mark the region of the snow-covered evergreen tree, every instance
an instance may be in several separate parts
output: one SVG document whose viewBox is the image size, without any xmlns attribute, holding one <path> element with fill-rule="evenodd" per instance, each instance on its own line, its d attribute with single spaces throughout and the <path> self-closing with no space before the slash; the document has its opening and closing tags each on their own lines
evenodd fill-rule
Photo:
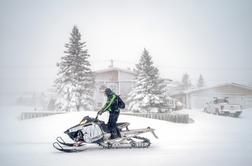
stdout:
<svg viewBox="0 0 252 166">
<path fill-rule="evenodd" d="M 203 76 L 200 74 L 197 85 L 198 88 L 204 87 L 205 86 L 205 82 Z"/>
<path fill-rule="evenodd" d="M 129 94 L 128 98 L 129 106 L 129 110 L 133 111 L 134 112 L 143 112 L 147 111 L 148 112 L 152 109 L 156 108 L 158 110 L 163 107 L 167 104 L 166 99 L 167 99 L 165 91 L 165 87 L 164 80 L 160 78 L 159 73 L 159 71 L 153 64 L 152 58 L 149 53 L 145 48 L 138 64 L 136 66 L 135 73 L 136 71 L 136 76 L 135 80 L 136 82 L 132 90 Z"/>
<path fill-rule="evenodd" d="M 61 59 L 60 63 L 57 64 L 58 68 L 58 72 L 56 81 L 56 88 L 58 93 L 60 97 L 56 102 L 57 108 L 64 111 L 79 111 L 81 106 L 86 110 L 92 110 L 93 108 L 94 76 L 94 75 L 90 68 L 90 64 L 88 60 L 89 56 L 88 52 L 86 48 L 86 42 L 81 42 L 81 35 L 77 27 L 74 26 L 71 33 L 69 42 L 65 44 L 66 51 L 64 51 L 65 55 Z"/>
<path fill-rule="evenodd" d="M 185 73 L 182 77 L 182 79 L 181 83 L 182 87 L 184 90 L 188 90 L 188 89 L 192 88 L 192 85 L 189 74 Z"/>
</svg>

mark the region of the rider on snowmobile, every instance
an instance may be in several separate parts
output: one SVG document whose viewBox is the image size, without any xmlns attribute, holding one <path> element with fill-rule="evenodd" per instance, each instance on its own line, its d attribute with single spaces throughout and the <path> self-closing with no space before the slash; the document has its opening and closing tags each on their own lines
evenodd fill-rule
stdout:
<svg viewBox="0 0 252 166">
<path fill-rule="evenodd" d="M 109 113 L 108 127 L 111 134 L 111 139 L 116 139 L 114 138 L 120 137 L 120 132 L 118 131 L 116 123 L 118 119 L 120 112 L 119 106 L 118 103 L 119 96 L 116 95 L 110 88 L 106 88 L 104 92 L 107 98 L 107 102 L 106 103 L 103 107 L 98 113 L 100 116 L 103 112 L 108 111 Z"/>
</svg>

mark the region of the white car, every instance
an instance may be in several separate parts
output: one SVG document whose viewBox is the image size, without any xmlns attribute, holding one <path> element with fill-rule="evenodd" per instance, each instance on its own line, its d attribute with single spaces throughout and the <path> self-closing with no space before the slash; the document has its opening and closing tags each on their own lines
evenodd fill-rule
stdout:
<svg viewBox="0 0 252 166">
<path fill-rule="evenodd" d="M 205 106 L 203 110 L 204 112 L 211 113 L 213 114 L 226 116 L 239 117 L 242 112 L 242 106 L 237 104 L 230 104 L 227 98 L 222 99 L 214 98 L 214 100 L 209 102 L 205 104 Z"/>
</svg>

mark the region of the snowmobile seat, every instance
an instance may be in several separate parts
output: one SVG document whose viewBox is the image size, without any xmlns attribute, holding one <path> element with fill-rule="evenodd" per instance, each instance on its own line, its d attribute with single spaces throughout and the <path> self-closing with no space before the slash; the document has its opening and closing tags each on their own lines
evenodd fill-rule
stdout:
<svg viewBox="0 0 252 166">
<path fill-rule="evenodd" d="M 101 125 L 100 126 L 103 131 L 108 133 L 109 131 L 110 133 L 108 126 L 109 125 L 103 122 L 99 124 Z M 128 126 L 130 124 L 126 122 L 119 122 L 121 123 L 117 123 L 117 128 L 118 126 L 119 131 L 123 128 Z"/>
</svg>

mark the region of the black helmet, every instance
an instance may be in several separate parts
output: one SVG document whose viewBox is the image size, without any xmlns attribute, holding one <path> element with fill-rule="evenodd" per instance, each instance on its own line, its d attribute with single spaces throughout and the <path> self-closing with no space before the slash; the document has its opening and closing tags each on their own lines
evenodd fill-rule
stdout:
<svg viewBox="0 0 252 166">
<path fill-rule="evenodd" d="M 113 91 L 109 88 L 106 88 L 104 92 L 107 97 L 108 95 L 108 97 L 113 95 Z"/>
</svg>

